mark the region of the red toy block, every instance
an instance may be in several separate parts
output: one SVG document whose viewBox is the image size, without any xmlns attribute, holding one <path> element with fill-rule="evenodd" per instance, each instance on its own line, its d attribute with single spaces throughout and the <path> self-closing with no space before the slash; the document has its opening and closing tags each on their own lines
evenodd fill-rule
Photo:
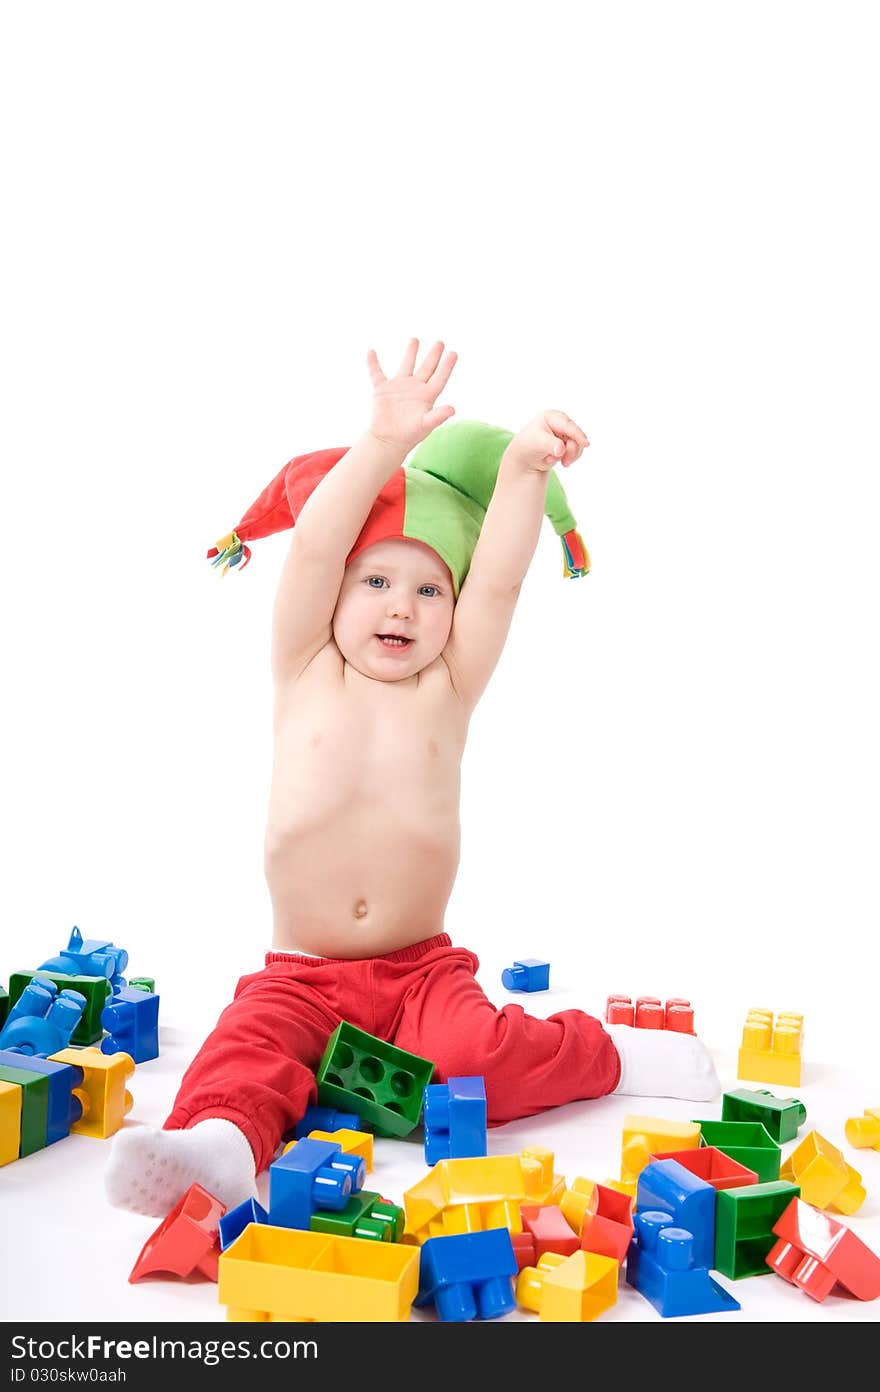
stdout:
<svg viewBox="0 0 880 1392">
<path fill-rule="evenodd" d="M 219 1223 L 227 1208 L 199 1184 L 194 1183 L 148 1239 L 141 1251 L 128 1279 L 133 1283 L 150 1274 L 159 1273 L 186 1277 L 198 1272 L 216 1283 L 218 1276 L 218 1259 L 220 1254 Z"/>
<path fill-rule="evenodd" d="M 547 1252 L 568 1256 L 579 1249 L 580 1243 L 578 1236 L 572 1229 L 558 1205 L 520 1205 L 520 1214 L 524 1231 L 530 1233 L 534 1241 L 535 1263 Z"/>
<path fill-rule="evenodd" d="M 673 1159 L 699 1178 L 710 1184 L 717 1191 L 759 1183 L 758 1173 L 741 1164 L 716 1147 L 707 1146 L 697 1149 L 652 1154 L 652 1160 Z"/>
<path fill-rule="evenodd" d="M 823 1301 L 837 1282 L 860 1300 L 871 1300 L 880 1295 L 880 1257 L 869 1248 L 845 1225 L 799 1198 L 793 1198 L 771 1230 L 779 1239 L 765 1257 L 770 1268 L 818 1302 Z"/>
<path fill-rule="evenodd" d="M 629 1195 L 597 1183 L 594 1187 L 581 1229 L 580 1245 L 581 1249 L 600 1255 L 614 1258 L 620 1263 L 625 1259 L 634 1230 L 632 1213 L 633 1201 Z"/>
<path fill-rule="evenodd" d="M 536 1265 L 535 1246 L 535 1240 L 532 1232 L 524 1230 L 520 1233 L 511 1233 L 511 1241 L 519 1272 L 526 1267 Z"/>
<path fill-rule="evenodd" d="M 662 1029 L 694 1034 L 694 1012 L 690 1002 L 683 998 L 668 998 L 664 1006 L 658 997 L 648 996 L 638 997 L 633 1005 L 631 997 L 622 995 L 609 995 L 606 1000 L 605 1023 L 626 1024 L 637 1028 Z"/>
</svg>

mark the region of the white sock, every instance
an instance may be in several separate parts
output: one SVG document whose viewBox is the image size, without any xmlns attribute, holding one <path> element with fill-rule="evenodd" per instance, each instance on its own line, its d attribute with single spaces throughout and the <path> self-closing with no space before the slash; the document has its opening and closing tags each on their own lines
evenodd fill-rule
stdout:
<svg viewBox="0 0 880 1392">
<path fill-rule="evenodd" d="M 604 1028 L 611 1037 L 621 1059 L 621 1076 L 614 1093 L 634 1096 L 679 1098 L 696 1101 L 711 1101 L 718 1097 L 721 1087 L 711 1056 L 703 1043 L 695 1036 L 674 1031 L 639 1028 L 623 1024 L 605 1024 Z"/>
<path fill-rule="evenodd" d="M 105 1177 L 105 1193 L 111 1205 L 156 1217 L 165 1217 L 193 1183 L 198 1183 L 225 1205 L 228 1211 L 249 1198 L 257 1196 L 254 1155 L 246 1135 L 233 1123 L 223 1118 L 209 1118 L 185 1130 L 166 1130 L 144 1126 L 121 1129 L 114 1137 Z"/>
</svg>

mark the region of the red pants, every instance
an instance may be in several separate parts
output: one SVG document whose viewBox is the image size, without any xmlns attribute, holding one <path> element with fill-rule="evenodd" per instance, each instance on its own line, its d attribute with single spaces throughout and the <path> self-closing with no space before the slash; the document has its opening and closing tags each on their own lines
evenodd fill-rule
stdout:
<svg viewBox="0 0 880 1392">
<path fill-rule="evenodd" d="M 578 1099 L 600 1097 L 613 1091 L 621 1075 L 618 1053 L 599 1020 L 572 1008 L 543 1019 L 531 1017 L 517 1003 L 495 1008 L 474 978 L 480 962 L 472 952 L 453 946 L 445 933 L 385 956 L 350 960 L 267 953 L 265 969 L 240 978 L 234 995 L 184 1076 L 165 1129 L 181 1129 L 213 1116 L 232 1120 L 249 1138 L 259 1173 L 273 1161 L 280 1142 L 318 1097 L 314 1074 L 331 1033 L 343 1021 L 436 1064 L 432 1081 L 443 1082 L 451 1076 L 483 1076 L 486 1090 L 488 1122 L 496 1125 Z"/>
</svg>

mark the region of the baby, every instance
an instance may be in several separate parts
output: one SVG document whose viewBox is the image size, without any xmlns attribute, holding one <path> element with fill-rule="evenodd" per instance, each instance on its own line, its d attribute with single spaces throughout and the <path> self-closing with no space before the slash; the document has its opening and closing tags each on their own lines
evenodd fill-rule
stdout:
<svg viewBox="0 0 880 1392">
<path fill-rule="evenodd" d="M 496 1009 L 475 980 L 479 959 L 444 933 L 444 916 L 458 867 L 460 766 L 469 720 L 500 656 L 546 510 L 563 538 L 567 574 L 582 574 L 589 564 L 552 466 L 570 467 L 590 444 L 582 429 L 561 410 L 546 410 L 515 435 L 477 422 L 442 426 L 455 410 L 436 404 L 457 359 L 437 341 L 417 368 L 418 340 L 412 339 L 396 376 L 386 378 L 373 351 L 367 355 L 375 399 L 370 427 L 353 446 L 291 460 L 221 547 L 220 560 L 248 564 L 246 540 L 294 525 L 273 608 L 274 756 L 264 864 L 274 912 L 274 939 L 263 969 L 245 976 L 188 1070 L 163 1128 L 125 1127 L 114 1140 L 105 1183 L 110 1203 L 154 1216 L 163 1216 L 195 1181 L 231 1207 L 256 1194 L 255 1182 L 317 1095 L 314 1074 L 331 1033 L 342 1020 L 436 1064 L 433 1080 L 480 1074 L 485 1082 L 489 1122 L 496 1125 L 571 1101 L 617 1093 L 712 1100 L 720 1088 L 709 1054 L 695 1036 L 609 1025 L 573 1008 L 539 1020 L 514 1003 Z"/>
</svg>

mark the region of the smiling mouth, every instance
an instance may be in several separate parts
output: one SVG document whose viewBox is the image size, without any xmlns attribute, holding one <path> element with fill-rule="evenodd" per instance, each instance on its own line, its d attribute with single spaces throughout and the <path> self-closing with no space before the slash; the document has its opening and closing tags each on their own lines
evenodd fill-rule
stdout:
<svg viewBox="0 0 880 1392">
<path fill-rule="evenodd" d="M 405 648 L 414 640 L 407 638 L 400 635 L 386 634 L 376 634 L 375 636 L 387 647 Z"/>
</svg>

